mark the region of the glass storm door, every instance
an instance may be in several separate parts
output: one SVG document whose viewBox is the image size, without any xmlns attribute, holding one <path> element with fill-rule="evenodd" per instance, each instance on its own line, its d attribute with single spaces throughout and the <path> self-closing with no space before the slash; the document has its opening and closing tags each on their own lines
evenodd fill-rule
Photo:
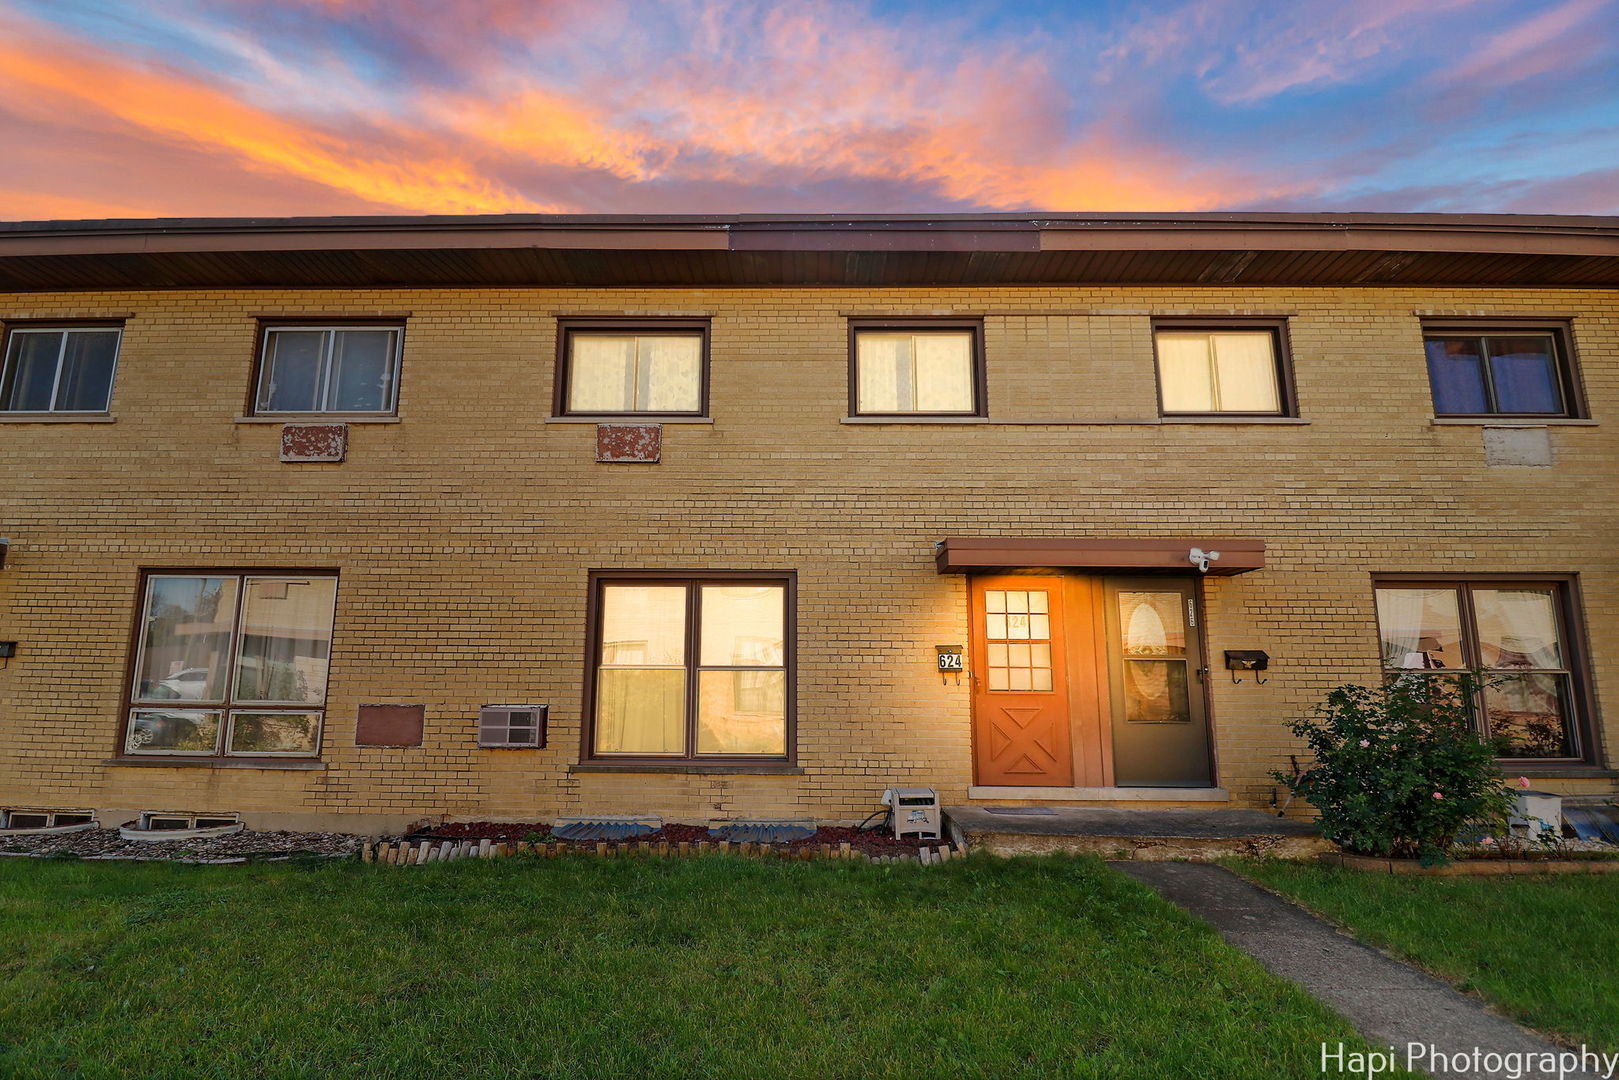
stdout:
<svg viewBox="0 0 1619 1080">
<path fill-rule="evenodd" d="M 1072 786 L 1073 769 L 1061 602 L 1063 581 L 1059 577 L 972 577 L 970 595 L 973 620 L 971 670 L 975 722 L 974 747 L 977 784 L 989 786 Z"/>
<path fill-rule="evenodd" d="M 1209 786 L 1211 781 L 1208 729 L 1204 717 L 1202 679 L 1206 675 L 1201 656 L 1194 581 L 1163 578 L 1120 578 L 1106 582 L 1106 612 L 1113 722 L 1113 755 L 1115 783 L 1120 786 Z"/>
</svg>

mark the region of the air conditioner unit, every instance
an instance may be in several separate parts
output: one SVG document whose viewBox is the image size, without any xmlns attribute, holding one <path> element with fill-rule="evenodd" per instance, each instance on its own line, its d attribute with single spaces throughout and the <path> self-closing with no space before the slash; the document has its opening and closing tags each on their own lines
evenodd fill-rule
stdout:
<svg viewBox="0 0 1619 1080">
<path fill-rule="evenodd" d="M 485 748 L 545 748 L 547 739 L 548 705 L 486 705 L 480 709 L 478 746 Z"/>
<path fill-rule="evenodd" d="M 884 791 L 881 800 L 882 804 L 891 808 L 895 839 L 899 839 L 906 835 L 915 835 L 922 839 L 940 839 L 942 835 L 942 813 L 936 790 L 929 788 L 891 788 Z"/>
</svg>

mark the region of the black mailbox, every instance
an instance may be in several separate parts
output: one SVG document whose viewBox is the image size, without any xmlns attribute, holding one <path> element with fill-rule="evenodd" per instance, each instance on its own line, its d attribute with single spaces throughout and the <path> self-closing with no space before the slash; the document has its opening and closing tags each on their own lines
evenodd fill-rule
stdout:
<svg viewBox="0 0 1619 1080">
<path fill-rule="evenodd" d="M 1260 650 L 1225 650 L 1225 665 L 1229 671 L 1261 671 L 1268 670 L 1269 654 Z"/>
</svg>

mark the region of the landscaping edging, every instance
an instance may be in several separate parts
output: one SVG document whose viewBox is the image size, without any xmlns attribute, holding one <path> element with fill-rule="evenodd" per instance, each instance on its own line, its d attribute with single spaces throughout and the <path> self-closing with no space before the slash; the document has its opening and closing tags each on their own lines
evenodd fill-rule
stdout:
<svg viewBox="0 0 1619 1080">
<path fill-rule="evenodd" d="M 391 865 L 417 865 L 461 859 L 525 856 L 553 859 L 565 854 L 605 857 L 657 856 L 680 857 L 721 854 L 788 860 L 841 859 L 887 864 L 900 863 L 941 864 L 961 855 L 946 844 L 935 848 L 919 847 L 916 855 L 870 855 L 854 849 L 850 843 L 788 846 L 757 842 L 703 841 L 689 842 L 649 841 L 597 842 L 593 845 L 582 843 L 495 842 L 484 838 L 479 841 L 426 840 L 414 842 L 367 842 L 360 848 L 361 861 Z"/>
<path fill-rule="evenodd" d="M 1619 859 L 1462 859 L 1439 865 L 1423 866 L 1418 860 L 1363 856 L 1342 852 L 1326 852 L 1317 857 L 1321 862 L 1357 871 L 1420 876 L 1496 876 L 1538 874 L 1590 874 L 1619 873 Z"/>
</svg>

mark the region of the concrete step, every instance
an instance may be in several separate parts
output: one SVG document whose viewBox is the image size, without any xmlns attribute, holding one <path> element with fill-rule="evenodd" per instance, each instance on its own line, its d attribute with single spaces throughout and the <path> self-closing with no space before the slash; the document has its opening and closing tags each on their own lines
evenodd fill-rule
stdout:
<svg viewBox="0 0 1619 1080">
<path fill-rule="evenodd" d="M 1154 861 L 1180 859 L 1207 861 L 1229 856 L 1270 856 L 1304 859 L 1334 848 L 1308 822 L 1282 818 L 1252 809 L 1123 809 L 1117 808 L 949 806 L 943 809 L 951 837 L 968 850 L 1007 856 L 1063 852 L 1101 855 L 1109 858 Z"/>
</svg>

